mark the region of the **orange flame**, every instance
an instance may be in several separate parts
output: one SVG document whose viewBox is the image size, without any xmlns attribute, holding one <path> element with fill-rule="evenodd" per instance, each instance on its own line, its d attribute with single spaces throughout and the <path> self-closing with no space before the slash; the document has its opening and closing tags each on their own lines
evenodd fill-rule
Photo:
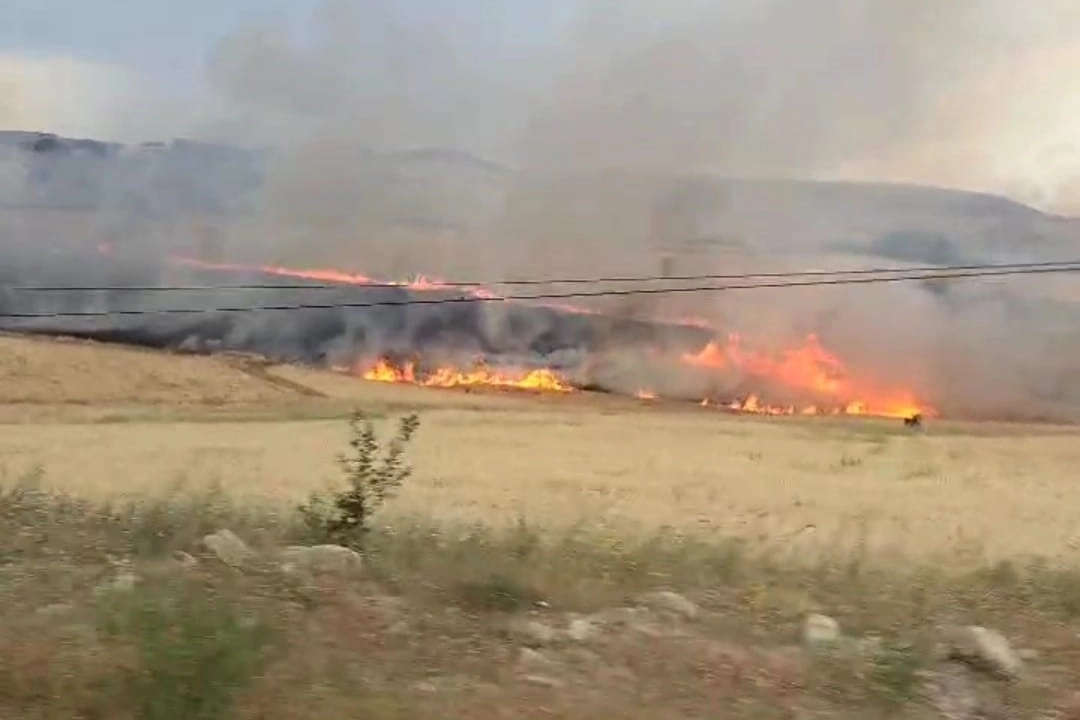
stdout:
<svg viewBox="0 0 1080 720">
<path fill-rule="evenodd" d="M 757 395 L 726 403 L 726 407 L 743 412 L 776 415 L 803 415 L 836 414 L 905 418 L 920 414 L 934 417 L 937 411 L 917 399 L 916 394 L 903 389 L 887 389 L 852 376 L 840 358 L 826 350 L 815 335 L 809 335 L 802 345 L 774 354 L 744 349 L 739 335 L 731 334 L 726 342 L 712 341 L 701 352 L 682 355 L 683 362 L 696 368 L 713 371 L 735 370 L 760 379 L 770 386 L 814 397 L 815 401 L 802 407 L 769 405 Z M 569 393 L 574 388 L 556 372 L 546 369 L 515 373 L 499 373 L 481 366 L 471 371 L 443 367 L 420 379 L 412 362 L 397 367 L 384 360 L 361 372 L 367 380 L 406 383 L 432 387 L 494 386 Z M 176 264 L 212 270 L 262 273 L 267 275 L 346 285 L 390 285 L 418 291 L 457 290 L 479 299 L 501 299 L 493 291 L 478 286 L 464 287 L 419 274 L 410 281 L 385 282 L 363 274 L 327 269 L 207 262 L 194 257 L 174 256 L 169 260 Z M 680 324 L 702 328 L 710 327 L 707 320 L 689 316 L 678 319 Z M 574 306 L 546 305 L 567 312 L 591 315 L 598 311 Z M 640 390 L 636 397 L 649 400 L 658 398 L 653 390 Z M 114 247 L 103 242 L 96 250 L 103 255 L 113 254 Z M 715 403 L 707 397 L 701 404 L 707 407 Z"/>
<path fill-rule="evenodd" d="M 575 390 L 567 380 L 554 371 L 546 368 L 517 372 L 498 372 L 480 365 L 472 370 L 461 370 L 450 367 L 441 367 L 422 377 L 417 374 L 415 364 L 409 361 L 398 367 L 382 358 L 372 366 L 360 373 L 363 379 L 378 382 L 412 384 L 427 387 L 452 388 L 486 386 L 544 392 L 570 393 Z"/>
<path fill-rule="evenodd" d="M 773 415 L 809 415 L 830 414 L 820 408 L 824 405 L 833 407 L 832 414 L 894 418 L 906 418 L 917 414 L 934 415 L 936 411 L 918 400 L 913 392 L 902 389 L 886 389 L 854 377 L 839 357 L 825 349 L 815 335 L 809 335 L 802 345 L 785 350 L 774 356 L 763 352 L 743 349 L 739 335 L 731 334 L 726 344 L 715 340 L 697 353 L 683 354 L 682 361 L 690 366 L 715 371 L 735 369 L 784 390 L 818 398 L 822 402 L 799 407 L 770 405 L 755 395 L 728 404 L 728 408 L 743 412 Z"/>
</svg>

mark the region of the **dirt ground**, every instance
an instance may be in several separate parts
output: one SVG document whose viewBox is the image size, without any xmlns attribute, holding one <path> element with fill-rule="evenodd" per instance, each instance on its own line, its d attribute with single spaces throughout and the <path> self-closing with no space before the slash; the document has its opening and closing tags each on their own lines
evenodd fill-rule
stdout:
<svg viewBox="0 0 1080 720">
<path fill-rule="evenodd" d="M 920 433 L 886 421 L 732 416 L 716 410 L 599 396 L 541 397 L 511 393 L 466 393 L 372 384 L 334 373 L 266 365 L 252 358 L 179 356 L 79 342 L 2 337 L 0 345 L 0 471 L 8 483 L 40 470 L 47 485 L 90 496 L 161 493 L 178 485 L 197 487 L 216 481 L 238 496 L 293 502 L 336 477 L 335 455 L 345 448 L 347 411 L 356 406 L 388 420 L 407 409 L 419 410 L 423 424 L 409 455 L 417 470 L 393 510 L 464 521 L 512 522 L 522 517 L 541 525 L 589 524 L 691 530 L 705 534 L 744 537 L 802 551 L 847 544 L 905 556 L 970 554 L 995 558 L 1033 555 L 1080 560 L 1080 486 L 1074 479 L 1080 460 L 1080 430 L 1067 427 L 934 423 Z"/>
</svg>

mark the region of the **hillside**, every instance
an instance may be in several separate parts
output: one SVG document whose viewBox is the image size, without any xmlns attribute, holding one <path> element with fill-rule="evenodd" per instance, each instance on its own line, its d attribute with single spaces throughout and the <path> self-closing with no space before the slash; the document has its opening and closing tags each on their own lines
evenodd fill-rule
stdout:
<svg viewBox="0 0 1080 720">
<path fill-rule="evenodd" d="M 455 269 L 461 259 L 444 247 L 448 232 L 460 248 L 498 247 L 493 263 L 517 258 L 515 247 L 557 247 L 624 252 L 627 266 L 652 268 L 657 244 L 693 254 L 735 250 L 750 256 L 774 253 L 835 253 L 917 263 L 980 262 L 992 257 L 1023 258 L 1067 252 L 1080 236 L 1080 221 L 1051 216 L 1004 197 L 920 186 L 787 180 L 743 180 L 704 174 L 653 175 L 616 171 L 540 175 L 507 169 L 459 150 L 432 148 L 390 152 L 359 148 L 336 154 L 328 166 L 275 168 L 276 151 L 184 141 L 127 146 L 28 132 L 0 132 L 0 214 L 17 234 L 53 233 L 60 222 L 66 233 L 79 232 L 88 212 L 120 232 L 169 236 L 163 242 L 182 245 L 206 239 L 205 234 L 229 235 L 237 224 L 269 208 L 297 234 L 322 236 L 350 229 L 354 238 L 377 234 L 394 240 L 415 266 L 438 249 L 438 263 Z M 332 260 L 333 251 L 309 242 L 310 254 Z M 357 261 L 336 243 L 337 262 Z M 280 239 L 266 250 L 282 252 Z M 273 200 L 265 194 L 272 179 Z M 56 219 L 63 212 L 71 222 Z"/>
</svg>

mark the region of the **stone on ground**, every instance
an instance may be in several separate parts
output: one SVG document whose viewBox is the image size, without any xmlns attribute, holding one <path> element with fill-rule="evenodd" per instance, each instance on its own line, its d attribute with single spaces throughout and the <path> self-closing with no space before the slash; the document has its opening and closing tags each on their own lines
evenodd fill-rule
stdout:
<svg viewBox="0 0 1080 720">
<path fill-rule="evenodd" d="M 841 640 L 841 632 L 839 624 L 834 618 L 820 614 L 811 614 L 804 620 L 802 639 L 804 647 L 812 652 L 831 648 Z"/>
<path fill-rule="evenodd" d="M 687 619 L 695 619 L 699 614 L 701 609 L 693 602 L 680 594 L 670 591 L 658 591 L 645 594 L 638 599 L 641 604 L 654 610 L 668 612 Z"/>
<path fill-rule="evenodd" d="M 510 634 L 515 640 L 525 646 L 534 648 L 550 645 L 558 641 L 560 634 L 557 629 L 536 620 L 526 619 L 514 623 L 509 627 Z"/>
<path fill-rule="evenodd" d="M 948 627 L 943 633 L 948 657 L 966 663 L 972 667 L 1000 678 L 1012 680 L 1018 678 L 1023 666 L 1023 661 L 1004 636 L 994 630 L 979 626 Z"/>
<path fill-rule="evenodd" d="M 321 545 L 317 546 L 295 546 L 286 548 L 283 553 L 283 560 L 282 569 L 287 573 L 294 573 L 298 572 L 309 573 L 346 574 L 360 570 L 362 566 L 362 556 L 354 550 L 339 545 Z"/>
<path fill-rule="evenodd" d="M 255 552 L 242 540 L 230 530 L 224 529 L 203 537 L 203 544 L 213 555 L 226 565 L 235 568 L 240 568 L 250 563 L 255 557 Z"/>
</svg>

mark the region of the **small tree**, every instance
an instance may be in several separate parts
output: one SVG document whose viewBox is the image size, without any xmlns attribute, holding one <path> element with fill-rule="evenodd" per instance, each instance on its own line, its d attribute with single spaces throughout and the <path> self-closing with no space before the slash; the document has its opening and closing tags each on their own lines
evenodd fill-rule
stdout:
<svg viewBox="0 0 1080 720">
<path fill-rule="evenodd" d="M 371 423 L 361 410 L 355 410 L 349 421 L 350 432 L 349 451 L 338 458 L 345 475 L 347 487 L 328 495 L 316 492 L 299 509 L 309 532 L 318 541 L 336 544 L 359 549 L 370 529 L 371 517 L 394 493 L 412 473 L 412 469 L 404 460 L 405 448 L 419 427 L 420 421 L 416 413 L 400 418 L 397 433 L 383 451 Z"/>
</svg>

